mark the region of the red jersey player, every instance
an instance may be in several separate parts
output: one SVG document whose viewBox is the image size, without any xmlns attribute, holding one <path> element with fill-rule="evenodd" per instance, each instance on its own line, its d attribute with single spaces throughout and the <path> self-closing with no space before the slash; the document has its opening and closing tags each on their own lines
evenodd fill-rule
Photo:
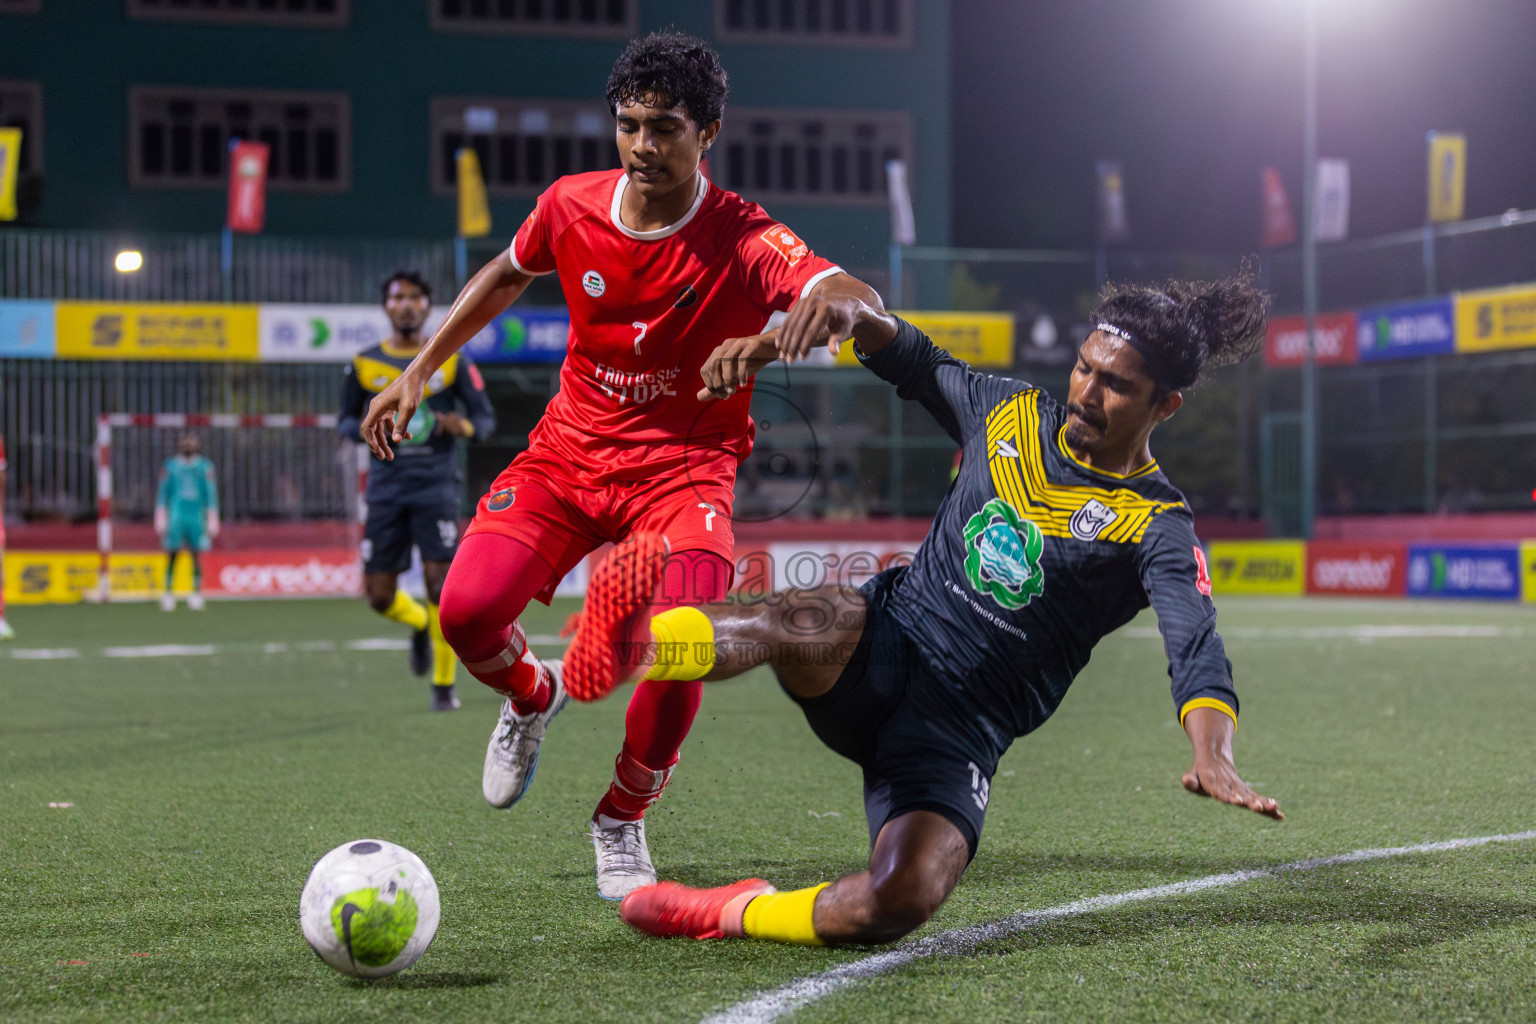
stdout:
<svg viewBox="0 0 1536 1024">
<path fill-rule="evenodd" d="M 557 582 L 591 550 L 639 531 L 662 533 L 671 547 L 659 604 L 698 604 L 723 598 L 732 576 L 732 500 L 736 467 L 752 448 L 749 386 L 718 403 L 698 401 L 702 365 L 722 341 L 757 334 L 774 312 L 786 311 L 781 339 L 844 339 L 860 311 L 881 305 L 874 291 L 814 254 L 794 233 L 753 204 L 711 185 L 697 169 L 719 130 L 727 89 L 719 58 L 700 40 L 669 32 L 630 43 L 612 70 L 607 88 L 622 168 L 560 178 L 541 197 L 509 247 L 468 282 L 436 335 L 397 380 L 374 399 L 360 431 L 375 453 L 387 460 L 439 365 L 522 293 L 532 277 L 558 271 L 571 316 L 569 345 L 558 392 L 521 453 L 484 495 L 447 576 L 440 610 L 443 633 L 471 674 L 507 698 L 487 750 L 482 788 L 488 803 L 504 807 L 517 802 L 531 782 L 545 728 L 566 701 L 559 662 L 535 659 L 516 618 L 535 596 L 547 603 Z M 613 899 L 654 880 L 642 816 L 666 786 L 699 704 L 699 682 L 642 680 L 631 701 L 614 779 L 591 820 L 600 895 Z"/>
</svg>

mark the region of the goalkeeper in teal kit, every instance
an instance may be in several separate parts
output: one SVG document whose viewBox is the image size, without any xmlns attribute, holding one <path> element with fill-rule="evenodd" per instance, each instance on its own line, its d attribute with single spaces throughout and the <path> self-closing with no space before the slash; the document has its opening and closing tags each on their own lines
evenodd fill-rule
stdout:
<svg viewBox="0 0 1536 1024">
<path fill-rule="evenodd" d="M 154 525 L 167 553 L 163 593 L 161 599 L 162 610 L 171 611 L 176 606 L 172 586 L 177 553 L 184 550 L 188 552 L 192 566 L 192 589 L 186 600 L 191 610 L 203 610 L 200 553 L 208 550 L 220 527 L 216 479 L 213 464 L 200 454 L 200 443 L 195 435 L 188 434 L 178 441 L 176 455 L 167 460 L 162 470 L 154 514 Z"/>
</svg>

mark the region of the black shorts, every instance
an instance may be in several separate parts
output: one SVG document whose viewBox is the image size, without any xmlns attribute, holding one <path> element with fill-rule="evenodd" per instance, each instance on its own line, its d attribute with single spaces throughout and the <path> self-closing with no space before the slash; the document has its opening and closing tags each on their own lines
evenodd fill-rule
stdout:
<svg viewBox="0 0 1536 1024">
<path fill-rule="evenodd" d="M 397 502 L 369 502 L 361 552 L 366 573 L 401 573 L 410 567 L 412 546 L 419 548 L 423 562 L 448 562 L 452 560 L 459 537 L 458 500 L 435 499 L 425 503 Z"/>
<path fill-rule="evenodd" d="M 800 704 L 813 731 L 832 749 L 860 765 L 864 774 L 864 798 L 871 845 L 886 822 L 910 811 L 927 810 L 942 814 L 963 833 L 974 858 L 983 824 L 992 777 L 1001 754 L 964 708 L 964 697 L 931 671 L 923 655 L 885 608 L 886 597 L 905 568 L 883 572 L 860 589 L 869 602 L 865 625 L 857 647 L 834 687 L 820 697 L 806 699 L 790 696 Z"/>
</svg>

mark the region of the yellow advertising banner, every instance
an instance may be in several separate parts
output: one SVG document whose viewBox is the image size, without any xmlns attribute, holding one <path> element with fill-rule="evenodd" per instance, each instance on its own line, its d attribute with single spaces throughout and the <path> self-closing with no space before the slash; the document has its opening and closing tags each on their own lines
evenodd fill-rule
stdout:
<svg viewBox="0 0 1536 1024">
<path fill-rule="evenodd" d="M 18 215 L 16 196 L 19 171 L 19 159 L 22 140 L 22 129 L 11 127 L 0 127 L 0 221 L 14 220 Z"/>
<path fill-rule="evenodd" d="M 1458 221 L 1463 218 L 1466 169 L 1466 139 L 1463 134 L 1431 132 L 1428 137 L 1428 191 L 1427 218 L 1432 223 Z"/>
<path fill-rule="evenodd" d="M 458 150 L 456 156 L 458 220 L 458 234 L 464 238 L 476 238 L 488 235 L 492 226 L 486 190 L 477 152 L 473 149 L 466 147 Z"/>
<path fill-rule="evenodd" d="M 54 552 L 8 551 L 4 559 L 4 597 L 7 605 L 76 603 L 95 593 L 98 586 L 99 555 L 91 552 Z M 109 556 L 111 598 L 157 597 L 162 590 L 166 555 L 162 553 L 141 553 L 127 552 Z M 191 587 L 191 560 L 183 558 L 178 562 L 173 588 L 184 593 Z"/>
<path fill-rule="evenodd" d="M 934 344 L 975 367 L 990 368 L 1010 368 L 1013 364 L 1014 354 L 1015 320 L 1012 313 L 980 312 L 943 312 L 897 311 L 898 315 L 928 335 Z M 844 344 L 835 361 L 840 365 L 857 365 L 852 344 Z"/>
<path fill-rule="evenodd" d="M 1214 594 L 1252 594 L 1298 596 L 1305 591 L 1305 542 L 1297 540 L 1276 540 L 1272 541 L 1215 541 L 1208 545 L 1209 570 Z"/>
<path fill-rule="evenodd" d="M 1536 540 L 1528 540 L 1521 543 L 1522 591 L 1522 597 L 1525 602 L 1536 602 Z"/>
<path fill-rule="evenodd" d="M 1474 352 L 1536 346 L 1536 287 L 1525 285 L 1505 288 L 1459 293 L 1455 296 L 1456 348 L 1457 352 Z"/>
<path fill-rule="evenodd" d="M 56 346 L 59 359 L 256 361 L 259 352 L 258 307 L 254 304 L 168 304 L 67 302 L 56 304 Z"/>
</svg>

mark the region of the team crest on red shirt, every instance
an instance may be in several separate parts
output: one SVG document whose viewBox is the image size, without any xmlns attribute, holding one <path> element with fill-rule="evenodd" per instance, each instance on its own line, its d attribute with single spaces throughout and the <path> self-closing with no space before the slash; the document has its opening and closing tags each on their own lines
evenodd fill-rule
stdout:
<svg viewBox="0 0 1536 1024">
<path fill-rule="evenodd" d="M 781 224 L 775 224 L 759 236 L 768 246 L 785 258 L 792 267 L 808 255 L 810 251 L 808 245 L 801 240 L 789 229 Z"/>
</svg>

